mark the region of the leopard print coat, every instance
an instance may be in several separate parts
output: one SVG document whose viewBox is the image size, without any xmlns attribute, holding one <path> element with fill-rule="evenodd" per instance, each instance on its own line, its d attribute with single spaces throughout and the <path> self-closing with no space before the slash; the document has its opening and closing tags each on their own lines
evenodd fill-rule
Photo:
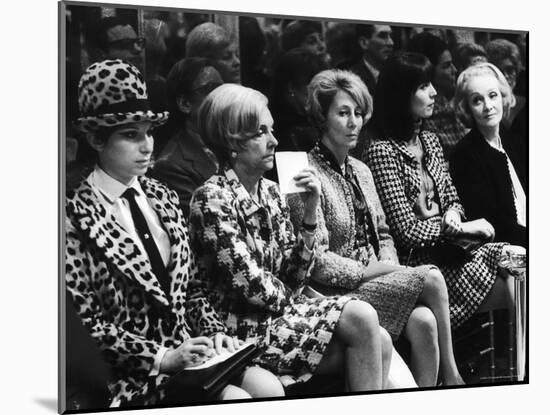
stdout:
<svg viewBox="0 0 550 415">
<path fill-rule="evenodd" d="M 77 189 L 69 193 L 66 202 L 66 286 L 77 312 L 86 328 L 98 344 L 104 358 L 112 369 L 113 378 L 109 385 L 112 398 L 111 406 L 128 404 L 137 399 L 144 404 L 152 404 L 162 398 L 162 391 L 158 387 L 170 377 L 164 374 L 150 376 L 156 354 L 161 346 L 169 348 L 177 346 L 192 336 L 203 335 L 207 336 L 226 330 L 216 314 L 202 295 L 194 257 L 189 248 L 186 222 L 180 210 L 177 195 L 153 179 L 140 176 L 139 181 L 150 204 L 155 211 L 169 236 L 171 247 L 170 261 L 168 271 L 171 278 L 170 294 L 172 299 L 171 304 L 153 273 L 147 256 L 101 204 L 97 190 L 92 187 L 89 175 Z"/>
</svg>

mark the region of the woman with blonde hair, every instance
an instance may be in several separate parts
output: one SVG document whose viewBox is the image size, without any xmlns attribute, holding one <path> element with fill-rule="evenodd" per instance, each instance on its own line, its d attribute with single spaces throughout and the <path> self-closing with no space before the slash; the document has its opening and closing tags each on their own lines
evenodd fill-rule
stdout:
<svg viewBox="0 0 550 415">
<path fill-rule="evenodd" d="M 513 279 L 498 266 L 499 258 L 510 249 L 503 243 L 492 243 L 495 233 L 493 226 L 484 218 L 468 222 L 462 204 L 447 168 L 437 135 L 424 128 L 424 120 L 432 115 L 436 91 L 431 83 L 432 65 L 425 56 L 414 53 L 397 53 L 390 58 L 381 74 L 374 101 L 373 121 L 383 137 L 372 145 L 366 153 L 366 163 L 371 169 L 379 196 L 402 263 L 408 265 L 437 264 L 446 280 L 449 293 L 451 325 L 456 328 L 470 318 L 475 312 L 502 307 L 512 307 Z"/>
<path fill-rule="evenodd" d="M 310 164 L 316 171 L 321 183 L 321 197 L 317 217 L 316 239 L 318 243 L 312 275 L 314 288 L 327 295 L 353 295 L 371 304 L 378 312 L 381 325 L 397 340 L 402 333 L 411 343 L 411 369 L 419 386 L 436 386 L 440 367 L 441 381 L 447 385 L 463 384 L 454 359 L 450 329 L 447 291 L 444 279 L 436 266 L 409 268 L 400 265 L 370 170 L 365 164 L 349 155 L 349 151 L 356 146 L 361 129 L 372 113 L 372 99 L 366 87 L 359 77 L 349 71 L 327 70 L 319 73 L 311 81 L 308 88 L 308 114 L 314 122 L 320 137 L 315 147 L 308 155 Z M 299 223 L 303 208 L 299 197 L 292 197 L 289 202 L 295 225 Z"/>
<path fill-rule="evenodd" d="M 471 219 L 486 218 L 495 228 L 495 240 L 526 246 L 526 168 L 527 156 L 524 140 L 501 128 L 501 124 L 510 110 L 513 103 L 513 94 L 510 86 L 502 72 L 492 63 L 482 63 L 471 67 L 460 74 L 454 99 L 456 107 L 465 124 L 473 128 L 459 143 L 450 162 L 450 171 L 467 216 Z"/>
<path fill-rule="evenodd" d="M 307 283 L 317 247 L 314 234 L 317 223 L 316 209 L 319 202 L 319 182 L 312 170 L 306 168 L 295 177 L 297 185 L 305 188 L 303 195 L 304 211 L 296 237 L 288 213 L 288 208 L 275 183 L 263 178 L 264 173 L 273 168 L 276 139 L 273 135 L 273 119 L 269 111 L 267 98 L 257 90 L 226 83 L 209 94 L 199 110 L 199 133 L 220 162 L 220 170 L 195 191 L 192 199 L 190 225 L 192 247 L 199 259 L 200 266 L 208 270 L 208 279 L 203 281 L 208 289 L 208 298 L 232 334 L 243 340 L 256 339 L 265 349 L 258 359 L 259 363 L 278 374 L 284 383 L 308 380 L 314 374 L 344 373 L 348 391 L 376 390 L 385 387 L 391 354 L 391 341 L 387 333 L 379 327 L 377 313 L 369 304 L 345 296 L 308 298 L 301 293 Z"/>
</svg>

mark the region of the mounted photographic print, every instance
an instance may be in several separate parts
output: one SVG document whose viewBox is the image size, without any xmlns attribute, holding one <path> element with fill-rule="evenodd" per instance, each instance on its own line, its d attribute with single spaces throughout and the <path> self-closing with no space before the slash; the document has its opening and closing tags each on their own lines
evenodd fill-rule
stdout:
<svg viewBox="0 0 550 415">
<path fill-rule="evenodd" d="M 60 1 L 60 85 L 61 233 L 59 411 L 70 413 L 258 401 L 519 384 L 528 383 L 527 260 L 528 133 L 527 32 L 228 12 Z"/>
</svg>

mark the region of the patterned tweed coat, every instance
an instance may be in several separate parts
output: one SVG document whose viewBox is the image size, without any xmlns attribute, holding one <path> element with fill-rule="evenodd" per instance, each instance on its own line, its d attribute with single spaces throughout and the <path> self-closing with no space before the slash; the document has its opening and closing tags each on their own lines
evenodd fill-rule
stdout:
<svg viewBox="0 0 550 415">
<path fill-rule="evenodd" d="M 219 175 L 213 176 L 195 191 L 191 204 L 190 231 L 192 244 L 202 267 L 206 268 L 208 275 L 209 300 L 223 320 L 231 334 L 243 339 L 256 338 L 269 347 L 261 357 L 259 363 L 280 374 L 288 374 L 305 380 L 314 372 L 330 340 L 342 308 L 349 298 L 345 297 L 336 298 L 308 299 L 296 293 L 308 282 L 310 270 L 313 264 L 313 251 L 306 247 L 301 232 L 295 237 L 286 202 L 280 197 L 278 184 L 262 178 L 259 182 L 259 203 L 253 200 L 232 169 L 226 169 Z"/>
<path fill-rule="evenodd" d="M 328 159 L 332 156 L 329 150 L 320 145 L 308 154 L 310 166 L 316 171 L 321 184 L 321 198 L 317 216 L 316 238 L 318 246 L 315 255 L 315 262 L 312 274 L 312 286 L 326 295 L 335 295 L 350 294 L 371 304 L 378 313 L 380 324 L 396 339 L 400 334 L 417 302 L 418 296 L 423 291 L 425 277 L 431 267 L 408 268 L 373 279 L 367 276 L 367 266 L 372 261 L 381 261 L 395 265 L 399 264 L 397 254 L 375 186 L 372 174 L 367 166 L 358 160 L 348 156 L 346 161 L 347 167 L 357 179 L 357 183 L 364 197 L 372 222 L 369 244 L 356 234 L 357 222 L 353 199 L 353 191 L 343 175 L 336 171 Z M 299 195 L 293 195 L 288 199 L 294 225 L 300 224 L 303 216 L 303 204 Z"/>
<path fill-rule="evenodd" d="M 351 192 L 343 176 L 335 172 L 327 163 L 323 162 L 319 154 L 314 150 L 308 154 L 310 166 L 318 172 L 318 177 L 321 183 L 321 200 L 317 215 L 317 222 L 316 239 L 319 247 L 316 251 L 316 258 L 312 276 L 315 281 L 327 286 L 336 286 L 351 289 L 356 288 L 364 275 L 368 264 L 373 259 L 395 264 L 399 263 L 394 245 L 374 183 L 371 173 L 367 166 L 352 157 L 348 157 L 348 162 L 356 175 L 361 186 L 373 222 L 374 234 L 379 251 L 370 250 L 365 246 L 356 249 L 356 221 Z M 299 195 L 292 195 L 289 199 L 292 220 L 295 226 L 299 226 L 303 216 L 303 206 Z"/>
<path fill-rule="evenodd" d="M 155 210 L 169 237 L 171 248 L 168 270 L 171 281 L 170 295 L 172 299 L 170 304 L 152 270 L 148 257 L 101 204 L 98 190 L 92 187 L 88 177 L 66 197 L 66 286 L 77 312 L 85 326 L 98 344 L 104 358 L 111 366 L 114 378 L 109 386 L 113 400 L 111 405 L 126 404 L 137 399 L 144 404 L 154 404 L 163 395 L 156 388 L 168 379 L 168 375 L 163 374 L 150 376 L 155 357 L 161 346 L 169 348 L 177 346 L 192 336 L 203 335 L 207 336 L 226 330 L 199 290 L 200 279 L 195 278 L 197 270 L 193 255 L 189 248 L 186 222 L 181 213 L 177 196 L 155 180 L 143 177 L 138 180 L 151 206 Z"/>
<path fill-rule="evenodd" d="M 402 264 L 409 265 L 427 264 L 436 262 L 431 250 L 444 242 L 444 236 L 441 231 L 441 214 L 424 220 L 417 218 L 412 210 L 420 192 L 421 182 L 418 163 L 413 154 L 408 151 L 404 142 L 391 139 L 378 141 L 369 147 L 364 158 L 371 169 L 375 182 Z M 439 266 L 446 279 L 450 295 L 451 322 L 455 327 L 467 320 L 477 309 L 493 285 L 497 274 L 498 260 L 504 244 L 488 243 L 475 250 L 468 261 L 455 267 Z M 442 213 L 454 208 L 465 220 L 464 211 L 446 166 L 441 146 L 436 135 L 431 132 L 424 130 L 418 134 L 424 149 L 424 166 L 434 181 Z"/>
</svg>

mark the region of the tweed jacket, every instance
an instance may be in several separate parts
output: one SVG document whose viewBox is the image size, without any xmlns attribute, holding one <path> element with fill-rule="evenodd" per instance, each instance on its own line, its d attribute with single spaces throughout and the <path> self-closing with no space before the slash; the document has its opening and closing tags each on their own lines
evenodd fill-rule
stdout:
<svg viewBox="0 0 550 415">
<path fill-rule="evenodd" d="M 203 143 L 198 135 L 187 133 L 183 128 L 174 135 L 161 152 L 153 168 L 150 173 L 150 175 L 163 183 L 171 189 L 177 192 L 179 199 L 181 208 L 186 218 L 189 218 L 189 206 L 192 195 L 196 188 L 201 185 L 211 176 L 216 173 L 217 167 L 213 157 L 209 156 L 206 151 Z"/>
<path fill-rule="evenodd" d="M 444 237 L 441 231 L 441 222 L 442 216 L 438 215 L 424 220 L 416 217 L 413 208 L 421 190 L 421 181 L 418 162 L 413 155 L 407 148 L 404 142 L 393 139 L 387 139 L 374 142 L 366 152 L 365 161 L 372 171 L 377 190 L 402 262 L 406 263 L 412 249 L 436 246 Z M 438 199 L 442 214 L 450 209 L 454 209 L 464 218 L 464 211 L 446 166 L 441 146 L 437 137 L 434 133 L 424 130 L 418 135 L 424 149 L 424 163 L 426 169 L 434 181 Z"/>
<path fill-rule="evenodd" d="M 171 248 L 170 261 L 167 267 L 171 281 L 170 290 L 171 303 L 167 298 L 152 270 L 148 257 L 131 237 L 103 207 L 97 189 L 93 187 L 88 176 L 66 198 L 66 286 L 76 310 L 86 328 L 98 344 L 104 358 L 112 367 L 113 379 L 109 386 L 113 401 L 111 405 L 127 403 L 135 399 L 143 399 L 150 404 L 163 395 L 156 388 L 169 378 L 166 374 L 151 375 L 155 356 L 161 347 L 174 348 L 192 336 L 208 335 L 226 330 L 203 296 L 193 254 L 189 250 L 186 222 L 181 213 L 177 196 L 155 180 L 143 177 L 139 178 L 140 184 L 151 206 L 157 214 L 169 237 Z"/>
<path fill-rule="evenodd" d="M 312 273 L 312 280 L 325 286 L 320 289 L 326 294 L 337 294 L 338 290 L 330 291 L 327 286 L 345 288 L 345 292 L 357 288 L 365 279 L 367 265 L 374 259 L 390 263 L 398 264 L 397 255 L 376 190 L 371 172 L 367 166 L 351 156 L 347 160 L 358 180 L 374 225 L 373 234 L 379 249 L 377 253 L 364 246 L 356 249 L 356 221 L 351 192 L 343 176 L 334 171 L 315 149 L 308 154 L 310 166 L 315 169 L 321 184 L 321 194 L 320 205 L 317 211 L 317 220 L 316 239 L 318 247 L 315 254 L 315 262 Z M 294 226 L 299 226 L 303 216 L 303 204 L 298 194 L 289 196 L 289 205 Z"/>
<path fill-rule="evenodd" d="M 495 227 L 495 240 L 526 246 L 526 228 L 518 224 L 511 177 L 505 154 L 495 149 L 489 145 L 478 130 L 474 128 L 458 145 L 450 163 L 451 174 L 467 214 L 470 219 L 485 218 Z M 501 134 L 503 147 L 508 155 L 525 191 L 526 179 L 526 154 L 522 151 L 522 146 L 518 138 Z"/>
<path fill-rule="evenodd" d="M 226 167 L 220 175 L 213 176 L 195 191 L 191 204 L 190 229 L 191 242 L 201 265 L 208 273 L 209 300 L 224 321 L 230 333 L 243 339 L 265 337 L 271 318 L 280 316 L 285 306 L 292 304 L 296 293 L 307 281 L 313 261 L 313 252 L 306 247 L 301 235 L 295 238 L 286 203 L 280 196 L 277 184 L 263 178 L 259 182 L 259 204 L 253 200 L 232 169 Z"/>
</svg>

